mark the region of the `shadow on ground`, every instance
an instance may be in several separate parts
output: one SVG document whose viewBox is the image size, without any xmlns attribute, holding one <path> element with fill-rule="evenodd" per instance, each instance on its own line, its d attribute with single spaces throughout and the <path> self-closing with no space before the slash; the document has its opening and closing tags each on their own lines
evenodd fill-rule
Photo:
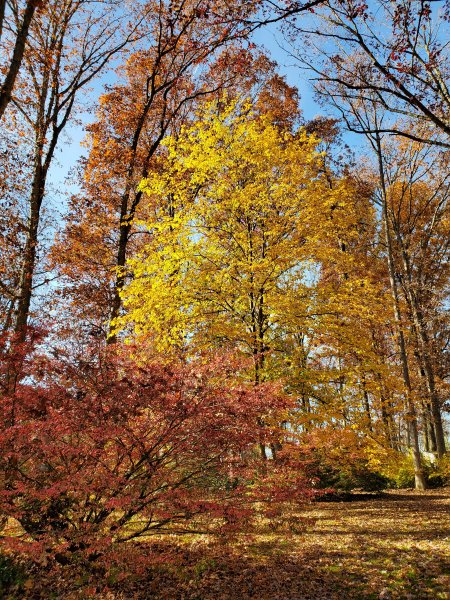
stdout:
<svg viewBox="0 0 450 600">
<path fill-rule="evenodd" d="M 36 574 L 35 583 L 20 598 L 63 598 L 67 600 L 92 597 L 111 600 L 345 600 L 373 599 L 450 600 L 450 494 L 441 490 L 421 493 L 398 492 L 375 498 L 343 503 L 316 503 L 298 513 L 299 517 L 308 517 L 310 524 L 304 533 L 274 532 L 268 527 L 238 542 L 209 545 L 205 544 L 170 546 L 174 558 L 172 562 L 164 560 L 169 546 L 164 543 L 139 545 L 140 556 L 151 554 L 157 564 L 139 575 L 122 580 L 95 575 L 90 578 L 64 575 L 56 581 L 46 582 Z"/>
</svg>

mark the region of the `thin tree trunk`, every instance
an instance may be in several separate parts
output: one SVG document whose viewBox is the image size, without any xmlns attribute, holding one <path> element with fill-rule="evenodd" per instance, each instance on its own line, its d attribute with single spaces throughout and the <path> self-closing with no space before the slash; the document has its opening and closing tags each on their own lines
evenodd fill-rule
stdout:
<svg viewBox="0 0 450 600">
<path fill-rule="evenodd" d="M 399 238 L 399 244 L 401 245 L 403 269 L 406 276 L 405 288 L 413 319 L 420 347 L 421 361 L 425 376 L 425 380 L 428 392 L 436 439 L 436 450 L 439 457 L 442 457 L 446 453 L 445 440 L 440 405 L 435 383 L 434 371 L 430 351 L 430 343 L 424 317 L 415 293 L 412 287 L 412 272 L 409 257 Z"/>
<path fill-rule="evenodd" d="M 396 450 L 400 450 L 398 430 L 394 419 L 392 415 L 392 404 L 386 392 L 381 375 L 377 372 L 376 376 L 381 391 L 380 394 L 380 405 L 384 431 L 386 436 L 389 441 L 391 447 Z"/>
<path fill-rule="evenodd" d="M 384 432 L 387 439 L 391 448 L 394 448 L 389 420 L 385 404 L 385 399 L 382 395 L 380 399 L 381 410 L 381 414 Z"/>
<path fill-rule="evenodd" d="M 429 453 L 430 451 L 429 431 L 429 427 L 428 418 L 426 407 L 425 405 L 422 405 L 422 412 L 423 428 L 423 432 L 424 444 L 425 452 Z"/>
<path fill-rule="evenodd" d="M 427 422 L 429 439 L 430 439 L 430 448 L 431 452 L 437 452 L 437 445 L 436 434 L 433 422 L 431 409 L 429 404 L 427 402 L 426 407 Z"/>
<path fill-rule="evenodd" d="M 420 450 L 416 411 L 412 399 L 412 393 L 408 362 L 406 350 L 406 346 L 402 328 L 400 307 L 393 263 L 392 250 L 389 229 L 389 224 L 385 216 L 386 239 L 388 250 L 388 258 L 390 278 L 394 312 L 397 329 L 397 337 L 399 348 L 403 379 L 405 387 L 408 417 L 408 440 L 412 447 L 415 476 L 415 487 L 418 489 L 425 489 L 426 487 Z M 387 216 L 387 210 L 383 211 Z"/>
<path fill-rule="evenodd" d="M 422 411 L 424 427 L 425 448 L 427 452 L 436 452 L 437 448 L 435 431 L 430 402 L 426 398 L 422 405 Z M 415 352 L 418 365 L 418 373 L 420 378 L 423 382 L 423 388 L 427 389 L 425 373 L 421 360 L 420 352 Z"/>
<path fill-rule="evenodd" d="M 126 224 L 121 220 L 118 246 L 116 267 L 117 269 L 116 278 L 114 286 L 114 292 L 109 325 L 109 334 L 107 338 L 107 344 L 115 344 L 117 337 L 115 331 L 116 320 L 120 313 L 121 303 L 121 295 L 125 282 L 125 275 L 124 270 L 126 262 L 126 254 L 130 230 L 130 226 L 127 222 Z"/>
<path fill-rule="evenodd" d="M 402 371 L 403 380 L 405 388 L 408 417 L 408 430 L 411 440 L 415 477 L 415 485 L 416 489 L 426 489 L 426 484 L 424 475 L 420 450 L 416 411 L 412 400 L 410 375 L 406 350 L 406 346 L 403 332 L 398 291 L 395 275 L 395 271 L 392 248 L 392 242 L 388 214 L 388 208 L 387 195 L 382 158 L 381 144 L 379 135 L 377 133 L 376 138 L 376 146 L 378 162 L 383 203 L 383 217 L 384 221 L 387 251 L 389 276 L 394 313 L 397 331 L 397 335 Z"/>
<path fill-rule="evenodd" d="M 370 407 L 369 397 L 366 386 L 366 381 L 364 375 L 361 382 L 363 394 L 363 399 L 364 407 L 367 419 L 369 430 L 369 431 L 373 432 L 373 427 L 371 414 Z"/>
<path fill-rule="evenodd" d="M 6 0 L 0 0 L 0 40 L 1 40 L 3 29 L 3 25 L 5 14 L 6 4 Z"/>
<path fill-rule="evenodd" d="M 387 407 L 388 403 L 387 400 L 383 394 L 381 394 L 380 400 L 382 421 L 385 434 L 391 448 L 398 451 L 400 449 L 399 446 L 397 433 L 395 423 L 393 422 L 392 415 L 388 412 Z"/>
</svg>

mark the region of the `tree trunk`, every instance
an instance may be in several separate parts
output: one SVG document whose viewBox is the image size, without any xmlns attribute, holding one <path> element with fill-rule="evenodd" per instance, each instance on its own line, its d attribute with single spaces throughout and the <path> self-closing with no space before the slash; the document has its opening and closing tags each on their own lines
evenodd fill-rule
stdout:
<svg viewBox="0 0 450 600">
<path fill-rule="evenodd" d="M 423 435 L 425 452 L 429 453 L 430 451 L 429 429 L 428 417 L 426 409 L 426 408 L 423 404 L 422 409 L 423 431 Z"/>
<path fill-rule="evenodd" d="M 114 287 L 114 293 L 111 311 L 109 327 L 109 334 L 107 340 L 107 344 L 115 344 L 117 337 L 114 331 L 115 321 L 120 314 L 121 302 L 121 295 L 125 282 L 125 276 L 124 269 L 126 262 L 126 253 L 130 230 L 130 226 L 128 223 L 124 223 L 123 220 L 126 216 L 127 212 L 122 210 L 117 256 L 117 272 Z"/>
<path fill-rule="evenodd" d="M 386 437 L 389 441 L 391 447 L 399 452 L 400 448 L 399 437 L 396 425 L 392 415 L 392 404 L 383 385 L 382 377 L 378 372 L 376 376 L 381 391 L 380 396 L 380 403 L 383 426 Z"/>
<path fill-rule="evenodd" d="M 373 432 L 373 427 L 370 406 L 369 396 L 367 391 L 365 378 L 363 375 L 361 382 L 363 394 L 363 399 L 364 409 L 366 414 L 367 422 L 369 429 L 370 432 Z"/>
<path fill-rule="evenodd" d="M 386 187 L 383 168 L 381 144 L 379 134 L 376 138 L 377 154 L 383 202 L 383 216 L 385 232 L 388 262 L 388 267 L 394 314 L 397 330 L 397 339 L 399 348 L 403 380 L 405 388 L 408 419 L 408 430 L 411 442 L 415 475 L 415 487 L 422 490 L 426 489 L 426 484 L 424 475 L 420 450 L 416 411 L 412 400 L 410 376 L 404 336 L 402 326 L 400 307 L 397 284 L 395 276 L 395 271 L 392 248 L 392 243 L 388 213 L 388 207 Z"/>
<path fill-rule="evenodd" d="M 399 447 L 397 439 L 397 434 L 395 430 L 395 425 L 392 421 L 392 417 L 388 413 L 386 406 L 386 400 L 383 395 L 380 397 L 381 413 L 384 431 L 387 439 L 391 448 L 395 450 L 399 450 Z"/>
<path fill-rule="evenodd" d="M 38 0 L 28 0 L 25 9 L 22 22 L 18 31 L 11 61 L 3 83 L 0 89 L 0 121 L 11 99 L 16 78 L 18 74 L 22 61 L 25 49 L 25 45 L 28 35 L 29 28 L 38 2 Z M 1 8 L 4 10 L 4 4 L 2 0 Z"/>
<path fill-rule="evenodd" d="M 437 452 L 436 438 L 430 402 L 426 398 L 422 404 L 422 415 L 424 426 L 424 432 L 425 450 L 428 452 Z M 420 378 L 423 382 L 423 389 L 427 389 L 425 374 L 423 366 L 421 362 L 421 356 L 417 349 L 416 358 L 418 365 L 418 373 Z"/>
<path fill-rule="evenodd" d="M 405 277 L 405 284 L 407 298 L 411 311 L 420 347 L 420 357 L 424 372 L 427 389 L 429 397 L 436 439 L 436 448 L 438 456 L 441 457 L 446 453 L 445 440 L 440 405 L 435 383 L 434 371 L 432 361 L 430 349 L 430 342 L 424 316 L 412 286 L 412 271 L 409 256 L 397 231 L 397 236 L 401 249 L 403 269 Z"/>
<path fill-rule="evenodd" d="M 422 464 L 419 442 L 418 430 L 416 413 L 412 398 L 412 394 L 408 362 L 404 337 L 401 321 L 401 316 L 396 282 L 392 256 L 392 250 L 390 236 L 388 231 L 389 225 L 385 217 L 386 236 L 387 240 L 389 269 L 394 312 L 397 329 L 397 337 L 399 348 L 403 379 L 405 387 L 408 418 L 408 440 L 412 447 L 415 476 L 415 485 L 416 489 L 426 489 L 425 479 Z"/>
<path fill-rule="evenodd" d="M 29 314 L 33 285 L 33 278 L 35 267 L 37 246 L 38 244 L 38 231 L 40 219 L 40 211 L 42 203 L 45 185 L 46 176 L 39 156 L 36 156 L 34 174 L 31 191 L 27 235 L 21 272 L 18 297 L 19 296 L 14 329 L 19 343 L 24 342 L 26 335 L 26 327 Z"/>
<path fill-rule="evenodd" d="M 1 40 L 3 29 L 3 25 L 5 14 L 6 4 L 6 0 L 0 0 L 0 40 Z"/>
<path fill-rule="evenodd" d="M 444 433 L 439 399 L 435 384 L 434 371 L 429 350 L 429 339 L 426 330 L 421 311 L 414 308 L 413 314 L 416 327 L 418 330 L 422 353 L 423 366 L 425 375 L 425 379 L 430 400 L 430 405 L 433 422 L 436 441 L 436 450 L 439 457 L 441 457 L 445 454 L 446 450 Z"/>
</svg>

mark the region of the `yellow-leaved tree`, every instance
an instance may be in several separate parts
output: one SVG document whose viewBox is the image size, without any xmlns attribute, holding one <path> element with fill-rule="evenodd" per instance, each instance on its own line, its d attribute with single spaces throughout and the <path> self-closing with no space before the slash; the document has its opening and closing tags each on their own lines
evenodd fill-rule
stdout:
<svg viewBox="0 0 450 600">
<path fill-rule="evenodd" d="M 185 128 L 177 138 L 170 137 L 165 140 L 168 156 L 162 173 L 157 173 L 140 184 L 148 196 L 150 218 L 139 224 L 151 233 L 151 240 L 140 254 L 128 262 L 134 278 L 124 291 L 125 316 L 118 325 L 132 325 L 134 335 L 152 334 L 158 349 L 186 349 L 195 352 L 207 346 L 233 346 L 252 356 L 255 382 L 261 380 L 267 356 L 272 350 L 284 317 L 286 302 L 301 302 L 306 284 L 307 253 L 304 248 L 308 234 L 308 223 L 303 220 L 305 205 L 318 196 L 320 185 L 320 154 L 316 151 L 317 139 L 302 132 L 292 133 L 272 124 L 269 117 L 252 117 L 247 106 L 233 102 L 219 110 L 216 104 L 208 105 L 192 127 Z"/>
<path fill-rule="evenodd" d="M 269 116 L 253 115 L 249 106 L 238 102 L 208 104 L 192 126 L 184 128 L 177 137 L 168 137 L 165 141 L 167 156 L 162 169 L 140 183 L 147 196 L 147 218 L 137 224 L 151 236 L 142 252 L 127 262 L 132 278 L 122 294 L 126 313 L 116 324 L 117 329 L 127 329 L 130 337 L 151 336 L 158 350 L 194 353 L 206 347 L 232 347 L 252 357 L 252 378 L 257 383 L 271 374 L 286 376 L 285 350 L 287 336 L 311 335 L 319 327 L 322 311 L 329 327 L 330 313 L 337 314 L 346 295 L 359 298 L 359 305 L 353 305 L 353 315 L 366 312 L 370 289 L 365 272 L 359 277 L 365 285 L 364 294 L 355 274 L 350 282 L 344 278 L 338 295 L 318 307 L 317 278 L 312 274 L 325 264 L 348 263 L 354 258 L 342 251 L 342 244 L 351 244 L 358 231 L 357 191 L 349 178 L 336 179 L 334 186 L 329 186 L 329 175 L 323 167 L 323 154 L 318 149 L 319 139 L 301 129 L 295 132 L 274 125 Z"/>
</svg>

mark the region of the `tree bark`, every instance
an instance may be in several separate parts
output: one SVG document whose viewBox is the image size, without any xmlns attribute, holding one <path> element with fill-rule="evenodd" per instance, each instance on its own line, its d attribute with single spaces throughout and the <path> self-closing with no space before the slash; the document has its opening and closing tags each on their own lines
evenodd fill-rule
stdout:
<svg viewBox="0 0 450 600">
<path fill-rule="evenodd" d="M 28 35 L 29 28 L 37 6 L 40 0 L 28 0 L 26 6 L 21 24 L 16 39 L 11 61 L 3 83 L 0 89 L 0 121 L 11 99 L 13 89 L 22 61 L 25 49 L 25 46 Z M 4 4 L 3 0 L 0 6 L 4 16 Z"/>
<path fill-rule="evenodd" d="M 21 272 L 18 303 L 15 321 L 14 331 L 17 336 L 17 341 L 20 343 L 24 341 L 26 336 L 26 329 L 30 308 L 33 286 L 33 277 L 35 268 L 37 247 L 38 243 L 38 231 L 40 220 L 40 212 L 42 204 L 45 186 L 46 174 L 41 164 L 39 157 L 36 157 L 30 200 L 27 236 Z"/>
<path fill-rule="evenodd" d="M 3 25 L 5 14 L 6 4 L 6 0 L 0 0 L 0 40 L 1 40 L 3 29 Z"/>
<path fill-rule="evenodd" d="M 425 450 L 428 452 L 437 452 L 436 438 L 433 417 L 430 403 L 428 398 L 425 398 L 422 404 L 422 411 L 424 427 L 424 432 Z M 418 374 L 423 383 L 423 389 L 427 389 L 425 373 L 422 363 L 420 354 L 417 348 L 415 353 L 417 362 Z"/>
<path fill-rule="evenodd" d="M 114 331 L 115 321 L 120 314 L 121 302 L 121 295 L 125 282 L 124 268 L 126 263 L 126 253 L 130 230 L 130 224 L 125 224 L 121 221 L 119 232 L 119 237 L 116 267 L 117 271 L 114 286 L 114 292 L 111 310 L 109 328 L 109 334 L 107 338 L 107 344 L 115 344 L 117 337 Z"/>
<path fill-rule="evenodd" d="M 405 342 L 402 325 L 398 289 L 395 274 L 390 226 L 388 215 L 388 210 L 387 193 L 382 158 L 381 142 L 378 133 L 376 136 L 376 146 L 382 195 L 383 203 L 383 218 L 384 222 L 391 293 L 393 303 L 394 315 L 397 331 L 397 338 L 399 349 L 402 371 L 403 380 L 405 388 L 408 417 L 408 430 L 411 440 L 415 477 L 415 487 L 422 490 L 426 489 L 426 483 L 422 463 L 419 440 L 416 411 L 412 400 L 410 376 Z"/>
<path fill-rule="evenodd" d="M 429 397 L 436 439 L 436 450 L 439 457 L 442 457 L 446 451 L 445 440 L 439 399 L 436 388 L 434 373 L 430 349 L 430 342 L 424 316 L 412 284 L 412 271 L 409 256 L 400 237 L 399 232 L 397 232 L 397 236 L 401 250 L 403 268 L 406 280 L 405 284 L 407 298 L 411 311 L 420 347 L 421 360 L 423 367 L 427 389 Z"/>
<path fill-rule="evenodd" d="M 372 416 L 371 416 L 369 396 L 367 390 L 365 377 L 363 375 L 361 382 L 362 389 L 363 395 L 363 400 L 364 408 L 366 415 L 368 427 L 370 432 L 373 432 Z"/>
</svg>

